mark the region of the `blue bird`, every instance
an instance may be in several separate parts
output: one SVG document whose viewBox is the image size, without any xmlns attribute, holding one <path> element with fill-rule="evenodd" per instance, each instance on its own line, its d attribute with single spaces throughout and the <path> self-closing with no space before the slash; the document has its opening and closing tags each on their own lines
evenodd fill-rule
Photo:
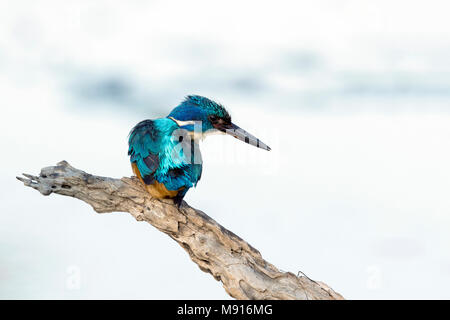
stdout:
<svg viewBox="0 0 450 320">
<path fill-rule="evenodd" d="M 254 146 L 270 151 L 268 146 L 255 137 L 231 122 L 231 116 L 223 106 L 207 98 L 195 95 L 190 95 L 166 117 L 153 120 L 144 120 L 137 124 L 130 132 L 128 141 L 129 147 L 128 152 L 133 171 L 143 184 L 152 197 L 160 199 L 171 198 L 179 208 L 183 199 L 189 189 L 196 186 L 201 177 L 202 171 L 202 161 L 198 142 L 209 133 L 220 132 L 227 134 Z"/>
</svg>

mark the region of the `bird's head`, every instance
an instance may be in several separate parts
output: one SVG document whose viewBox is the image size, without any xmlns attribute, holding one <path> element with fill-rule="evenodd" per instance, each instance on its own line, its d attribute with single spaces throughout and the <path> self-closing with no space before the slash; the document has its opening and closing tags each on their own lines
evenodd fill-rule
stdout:
<svg viewBox="0 0 450 320">
<path fill-rule="evenodd" d="M 231 122 L 231 117 L 227 110 L 221 105 L 207 98 L 196 95 L 190 95 L 178 106 L 169 114 L 168 118 L 173 120 L 183 129 L 193 133 L 197 130 L 204 134 L 211 132 L 221 132 L 232 136 L 247 143 L 262 149 L 270 151 L 272 149 L 257 138 Z"/>
</svg>

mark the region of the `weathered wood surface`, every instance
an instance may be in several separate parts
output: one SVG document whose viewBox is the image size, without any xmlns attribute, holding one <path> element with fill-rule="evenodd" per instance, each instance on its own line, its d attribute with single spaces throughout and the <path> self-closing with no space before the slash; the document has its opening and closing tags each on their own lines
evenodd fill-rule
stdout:
<svg viewBox="0 0 450 320">
<path fill-rule="evenodd" d="M 221 281 L 227 293 L 235 299 L 343 299 L 342 296 L 323 283 L 314 281 L 303 275 L 297 276 L 290 272 L 283 272 L 263 259 L 260 253 L 245 241 L 219 224 L 203 212 L 185 204 L 179 209 L 171 203 L 151 198 L 136 177 L 118 179 L 96 176 L 86 173 L 71 166 L 67 162 L 63 161 L 54 166 L 43 168 L 39 176 L 24 174 L 25 178 L 18 177 L 25 185 L 33 188 L 46 195 L 53 193 L 77 198 L 91 205 L 97 213 L 118 212 L 129 212 L 137 221 L 146 221 L 176 241 L 189 255 L 193 262 L 197 264 L 200 269 L 211 274 L 216 280 Z"/>
</svg>

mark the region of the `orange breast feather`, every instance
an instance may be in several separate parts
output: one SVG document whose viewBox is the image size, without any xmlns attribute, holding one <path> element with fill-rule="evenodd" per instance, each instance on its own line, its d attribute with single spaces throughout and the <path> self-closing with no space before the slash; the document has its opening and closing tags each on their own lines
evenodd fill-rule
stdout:
<svg viewBox="0 0 450 320">
<path fill-rule="evenodd" d="M 147 191 L 152 197 L 160 199 L 169 198 L 174 198 L 182 188 L 178 190 L 167 190 L 167 189 L 164 184 L 160 183 L 155 180 L 152 184 L 148 185 L 144 182 L 140 173 L 137 167 L 136 163 L 132 163 L 132 169 L 134 173 L 139 179 L 145 187 Z"/>
</svg>

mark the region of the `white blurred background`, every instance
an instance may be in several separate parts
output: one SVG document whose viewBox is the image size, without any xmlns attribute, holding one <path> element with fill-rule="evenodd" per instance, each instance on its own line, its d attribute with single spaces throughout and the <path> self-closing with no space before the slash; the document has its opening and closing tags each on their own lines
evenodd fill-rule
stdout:
<svg viewBox="0 0 450 320">
<path fill-rule="evenodd" d="M 37 174 L 41 168 L 63 160 L 90 173 L 115 177 L 132 175 L 127 153 L 127 134 L 139 120 L 166 116 L 187 94 L 202 94 L 226 105 L 236 123 L 273 147 L 270 153 L 253 148 L 230 137 L 212 136 L 203 143 L 204 172 L 198 187 L 187 194 L 187 203 L 200 209 L 259 249 L 263 257 L 283 270 L 302 273 L 325 282 L 349 299 L 450 298 L 447 287 L 450 283 L 450 149 L 450 26 L 448 1 L 182 1 L 0 1 L 0 87 L 2 164 L 0 168 L 0 299 L 77 299 L 81 298 L 146 299 L 229 299 L 220 284 L 190 261 L 187 254 L 170 239 L 146 223 L 137 223 L 128 213 L 97 214 L 82 201 L 54 195 L 46 198 L 14 179 L 22 172 Z"/>
</svg>

